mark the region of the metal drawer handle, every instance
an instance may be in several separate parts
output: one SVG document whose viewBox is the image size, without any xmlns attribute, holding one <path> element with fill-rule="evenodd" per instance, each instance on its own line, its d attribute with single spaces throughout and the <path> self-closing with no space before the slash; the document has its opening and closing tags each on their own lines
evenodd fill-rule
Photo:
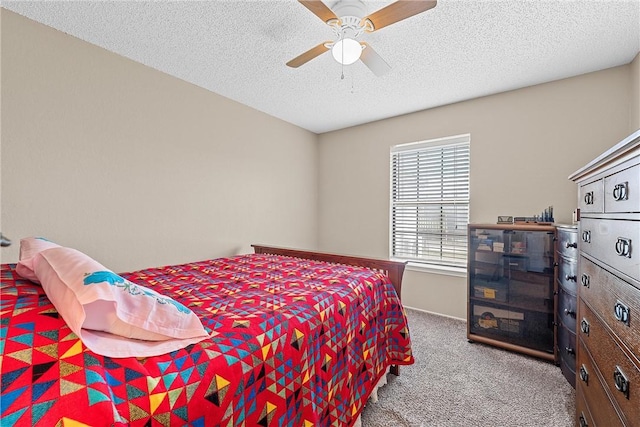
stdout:
<svg viewBox="0 0 640 427">
<path fill-rule="evenodd" d="M 618 321 L 622 322 L 628 326 L 630 326 L 630 310 L 628 306 L 618 300 L 614 306 L 614 313 L 615 317 Z"/>
<path fill-rule="evenodd" d="M 623 182 L 625 183 L 620 183 L 615 185 L 613 191 L 613 197 L 615 201 L 620 201 L 627 200 L 628 198 L 628 182 Z"/>
<path fill-rule="evenodd" d="M 566 281 L 570 281 L 577 282 L 577 276 L 575 275 L 566 275 L 565 278 Z"/>
<path fill-rule="evenodd" d="M 584 364 L 580 367 L 579 373 L 580 379 L 584 382 L 588 384 L 588 380 L 589 376 L 588 372 Z"/>
<path fill-rule="evenodd" d="M 581 412 L 579 419 L 579 421 L 580 427 L 588 427 L 588 424 L 586 420 L 585 416 L 583 412 Z"/>
<path fill-rule="evenodd" d="M 585 204 L 590 205 L 594 203 L 594 195 L 593 191 L 592 191 L 585 193 L 584 200 Z"/>
<path fill-rule="evenodd" d="M 618 256 L 623 256 L 629 258 L 631 258 L 631 239 L 620 237 L 618 237 L 615 245 L 615 249 Z"/>
<path fill-rule="evenodd" d="M 575 355 L 575 350 L 573 348 L 567 347 L 566 346 L 565 350 L 567 354 L 571 355 Z"/>
<path fill-rule="evenodd" d="M 564 310 L 565 315 L 570 316 L 575 318 L 576 316 L 576 312 L 574 310 L 567 308 Z"/>
<path fill-rule="evenodd" d="M 590 286 L 590 276 L 586 274 L 582 274 L 581 278 L 581 282 L 583 286 L 589 288 Z"/>
<path fill-rule="evenodd" d="M 628 400 L 629 398 L 629 388 L 630 384 L 628 378 L 624 374 L 619 366 L 616 366 L 613 375 L 615 385 L 616 389 L 623 393 Z"/>
<path fill-rule="evenodd" d="M 589 334 L 590 329 L 590 325 L 588 321 L 584 318 L 583 318 L 580 324 L 581 332 L 588 336 Z"/>
<path fill-rule="evenodd" d="M 565 248 L 577 248 L 577 242 L 567 242 L 565 246 L 567 247 Z"/>
<path fill-rule="evenodd" d="M 588 243 L 592 242 L 591 241 L 591 232 L 588 230 L 586 230 L 582 232 L 582 238 L 583 242 Z"/>
</svg>

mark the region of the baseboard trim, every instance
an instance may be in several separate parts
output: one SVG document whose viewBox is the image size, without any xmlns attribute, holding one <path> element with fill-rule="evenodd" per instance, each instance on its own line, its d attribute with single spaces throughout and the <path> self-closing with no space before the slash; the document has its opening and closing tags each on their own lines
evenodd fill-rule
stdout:
<svg viewBox="0 0 640 427">
<path fill-rule="evenodd" d="M 467 322 L 467 319 L 458 317 L 430 311 L 414 307 L 413 307 L 403 304 L 404 307 L 413 310 L 433 315 L 435 315 L 461 321 Z"/>
</svg>

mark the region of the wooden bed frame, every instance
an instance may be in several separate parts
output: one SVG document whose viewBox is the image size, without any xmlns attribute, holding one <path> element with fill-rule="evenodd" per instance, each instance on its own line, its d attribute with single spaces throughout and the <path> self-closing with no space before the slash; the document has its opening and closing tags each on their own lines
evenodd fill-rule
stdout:
<svg viewBox="0 0 640 427">
<path fill-rule="evenodd" d="M 362 257 L 303 250 L 251 244 L 256 254 L 265 254 L 280 255 L 340 264 L 352 265 L 371 269 L 385 273 L 390 279 L 394 287 L 399 298 L 401 298 L 401 292 L 403 273 L 406 266 L 407 262 L 403 262 Z M 399 366 L 393 364 L 390 368 L 390 372 L 398 377 L 399 374 Z"/>
</svg>

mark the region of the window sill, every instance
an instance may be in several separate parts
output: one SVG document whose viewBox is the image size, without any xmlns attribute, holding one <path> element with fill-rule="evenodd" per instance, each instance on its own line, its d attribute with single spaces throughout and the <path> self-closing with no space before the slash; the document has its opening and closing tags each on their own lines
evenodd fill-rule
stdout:
<svg viewBox="0 0 640 427">
<path fill-rule="evenodd" d="M 429 265 L 418 263 L 412 262 L 408 262 L 406 269 L 413 271 L 425 273 L 447 275 L 447 276 L 462 277 L 467 278 L 467 269 L 462 267 L 439 266 L 437 265 Z"/>
</svg>

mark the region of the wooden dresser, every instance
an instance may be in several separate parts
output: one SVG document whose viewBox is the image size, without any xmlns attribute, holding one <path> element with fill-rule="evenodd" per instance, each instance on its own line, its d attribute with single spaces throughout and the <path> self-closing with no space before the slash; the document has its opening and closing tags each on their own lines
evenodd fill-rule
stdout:
<svg viewBox="0 0 640 427">
<path fill-rule="evenodd" d="M 577 281 L 578 287 L 576 382 L 576 426 L 640 426 L 640 129 L 573 174 L 568 178 L 578 183 L 578 203 L 580 210 L 578 237 L 579 252 Z"/>
<path fill-rule="evenodd" d="M 556 225 L 556 237 L 557 293 L 556 313 L 557 325 L 557 346 L 558 362 L 565 377 L 575 389 L 576 376 L 576 349 L 577 285 L 578 280 L 577 271 L 577 259 L 578 255 L 577 244 L 577 225 Z"/>
</svg>

